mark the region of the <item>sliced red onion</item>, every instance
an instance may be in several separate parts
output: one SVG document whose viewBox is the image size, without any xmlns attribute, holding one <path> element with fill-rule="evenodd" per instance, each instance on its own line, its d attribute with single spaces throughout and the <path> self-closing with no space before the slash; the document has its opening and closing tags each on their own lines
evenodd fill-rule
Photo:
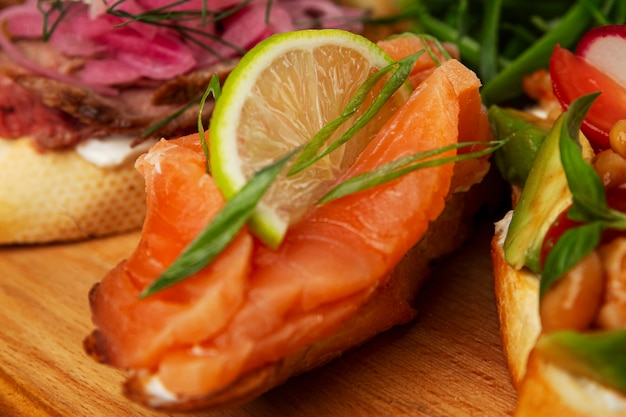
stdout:
<svg viewBox="0 0 626 417">
<path fill-rule="evenodd" d="M 272 33 L 274 25 L 278 26 L 278 21 L 283 20 L 289 21 L 289 13 L 280 7 L 271 7 L 270 12 L 269 19 L 267 19 L 267 9 L 265 5 L 261 4 L 256 4 L 242 10 L 237 14 L 236 19 L 233 19 L 222 34 L 222 38 L 229 43 L 237 46 L 242 49 L 248 49 L 258 42 Z M 222 46 L 226 53 L 228 47 Z M 288 25 L 289 29 L 294 26 Z M 246 27 L 246 31 L 241 29 Z"/>
<path fill-rule="evenodd" d="M 180 25 L 187 32 L 183 35 L 172 29 L 131 20 L 106 13 L 107 8 L 114 4 L 114 0 L 92 0 L 91 5 L 75 4 L 71 13 L 65 16 L 51 38 L 51 45 L 66 56 L 87 58 L 84 69 L 78 78 L 41 65 L 32 61 L 17 48 L 4 33 L 0 34 L 0 46 L 12 60 L 30 71 L 61 81 L 89 87 L 101 93 L 114 94 L 117 90 L 107 87 L 136 80 L 137 75 L 158 80 L 169 79 L 194 69 L 215 63 L 225 58 L 238 57 L 241 53 L 271 34 L 305 28 L 338 26 L 360 32 L 362 24 L 348 24 L 351 19 L 357 20 L 364 12 L 338 6 L 329 0 L 273 0 L 271 4 L 266 0 L 251 0 L 233 15 L 221 21 L 219 26 L 224 28 L 218 40 L 214 38 L 215 24 L 201 25 L 201 16 L 189 21 L 168 22 Z M 27 0 L 23 5 L 8 7 L 0 12 L 0 22 L 6 21 L 11 35 L 36 39 L 41 36 L 43 18 L 37 7 L 37 0 Z M 209 13 L 227 10 L 241 4 L 241 0 L 192 0 L 175 6 L 170 10 L 179 11 L 191 10 L 200 11 L 205 5 Z M 123 0 L 115 9 L 138 15 L 146 11 L 169 6 L 173 0 Z M 191 36 L 206 48 L 201 47 L 187 37 Z M 269 21 L 265 20 L 269 4 Z"/>
<path fill-rule="evenodd" d="M 89 4 L 89 12 L 88 14 L 90 18 L 94 19 L 98 17 L 103 15 L 107 10 L 109 6 L 108 1 L 106 0 L 91 0 Z"/>
<path fill-rule="evenodd" d="M 14 36 L 30 38 L 40 38 L 43 33 L 43 18 L 42 13 L 28 5 L 21 5 L 9 9 L 5 9 L 2 14 L 2 19 L 7 21 L 7 30 Z"/>
<path fill-rule="evenodd" d="M 108 15 L 107 18 L 110 24 L 110 31 L 116 31 L 115 25 L 124 24 L 123 28 L 133 30 L 140 34 L 147 39 L 153 39 L 162 29 L 155 25 L 152 25 L 139 22 L 134 22 L 126 25 L 130 20 L 122 17 L 115 17 Z M 125 12 L 131 15 L 140 15 L 148 10 L 135 0 L 125 0 L 119 3 L 116 2 L 115 10 Z"/>
<path fill-rule="evenodd" d="M 115 85 L 131 83 L 140 79 L 142 75 L 138 70 L 117 59 L 102 59 L 98 60 L 91 60 L 86 62 L 79 78 L 85 83 L 91 85 Z"/>
<path fill-rule="evenodd" d="M 0 47 L 7 55 L 11 60 L 24 68 L 41 75 L 64 82 L 88 88 L 93 86 L 86 85 L 79 81 L 74 77 L 61 73 L 54 69 L 50 68 L 44 67 L 31 60 L 22 53 L 7 36 L 5 31 L 0 30 Z M 17 8 L 8 7 L 0 11 L 0 26 L 6 21 L 11 21 L 12 17 L 21 15 L 24 11 Z M 117 90 L 106 86 L 94 86 L 94 90 L 103 94 L 112 95 L 117 94 Z"/>
<path fill-rule="evenodd" d="M 123 36 L 118 32 L 111 32 L 106 38 L 107 44 L 115 46 L 116 56 L 120 61 L 134 68 L 145 77 L 161 80 L 169 79 L 189 71 L 196 66 L 196 61 L 191 52 L 183 43 L 173 38 L 157 34 L 154 39 L 148 40 L 138 36 L 133 36 L 133 32 L 127 32 Z"/>
<path fill-rule="evenodd" d="M 159 8 L 167 8 L 167 10 L 182 11 L 200 11 L 206 6 L 207 11 L 226 10 L 236 6 L 237 4 L 241 3 L 241 0 L 190 0 L 170 7 L 174 2 L 171 0 L 137 0 L 138 3 L 147 10 L 151 10 Z"/>
<path fill-rule="evenodd" d="M 270 19 L 270 25 L 272 33 L 281 33 L 293 31 L 295 30 L 295 28 L 292 20 L 290 14 L 286 8 L 282 7 L 273 7 L 271 12 Z"/>
<path fill-rule="evenodd" d="M 288 12 L 282 8 L 274 6 L 270 9 L 269 22 L 266 20 L 267 14 L 266 4 L 257 4 L 244 8 L 231 17 L 224 21 L 225 28 L 219 39 L 208 40 L 204 43 L 211 50 L 195 48 L 196 57 L 202 66 L 214 64 L 223 59 L 236 57 L 241 55 L 240 51 L 249 49 L 263 39 L 275 33 L 294 30 L 293 26 Z"/>
<path fill-rule="evenodd" d="M 103 53 L 107 50 L 106 46 L 101 44 L 98 39 L 110 30 L 110 24 L 104 19 L 91 19 L 85 9 L 66 18 L 63 25 L 59 25 L 52 34 L 50 41 L 57 49 L 67 56 L 72 57 L 76 56 L 83 57 L 88 57 Z"/>
</svg>

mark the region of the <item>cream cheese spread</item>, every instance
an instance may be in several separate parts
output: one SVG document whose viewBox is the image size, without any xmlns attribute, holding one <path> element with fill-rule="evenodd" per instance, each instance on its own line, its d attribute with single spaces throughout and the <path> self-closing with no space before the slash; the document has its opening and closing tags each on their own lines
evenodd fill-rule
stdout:
<svg viewBox="0 0 626 417">
<path fill-rule="evenodd" d="M 139 155 L 146 152 L 157 141 L 153 140 L 143 142 L 135 146 L 132 146 L 135 137 L 120 135 L 113 135 L 103 140 L 94 138 L 83 141 L 76 146 L 76 152 L 85 160 L 97 166 L 105 168 L 116 168 L 135 161 Z"/>
</svg>

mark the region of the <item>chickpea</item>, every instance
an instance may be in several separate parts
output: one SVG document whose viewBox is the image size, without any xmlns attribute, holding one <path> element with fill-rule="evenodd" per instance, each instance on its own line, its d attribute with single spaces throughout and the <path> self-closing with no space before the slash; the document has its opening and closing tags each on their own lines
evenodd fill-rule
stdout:
<svg viewBox="0 0 626 417">
<path fill-rule="evenodd" d="M 543 332 L 550 332 L 560 330 L 582 330 L 587 328 L 593 323 L 600 305 L 604 289 L 604 271 L 600 256 L 594 251 L 583 259 L 569 271 L 545 293 L 540 305 L 540 315 Z"/>
<path fill-rule="evenodd" d="M 606 189 L 614 188 L 626 183 L 626 159 L 612 149 L 608 149 L 598 153 L 594 162 L 594 167 L 601 179 Z"/>
<path fill-rule="evenodd" d="M 597 322 L 602 328 L 613 329 L 622 329 L 626 328 L 626 273 L 624 266 L 626 263 L 626 238 L 618 238 L 602 246 L 599 251 L 603 261 L 606 277 L 606 285 L 603 303 L 598 315 Z"/>
<path fill-rule="evenodd" d="M 611 129 L 609 135 L 609 142 L 612 150 L 626 159 L 626 119 L 622 119 L 615 123 Z"/>
</svg>

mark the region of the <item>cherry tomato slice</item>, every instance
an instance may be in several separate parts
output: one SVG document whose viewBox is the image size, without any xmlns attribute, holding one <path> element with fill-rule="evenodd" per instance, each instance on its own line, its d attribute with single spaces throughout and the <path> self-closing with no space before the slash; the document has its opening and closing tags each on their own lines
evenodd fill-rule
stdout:
<svg viewBox="0 0 626 417">
<path fill-rule="evenodd" d="M 541 266 L 543 266 L 548 255 L 564 232 L 574 227 L 581 225 L 582 223 L 572 220 L 566 215 L 570 208 L 568 206 L 554 221 L 549 228 L 542 244 L 541 255 Z M 626 213 L 626 189 L 618 187 L 606 191 L 607 203 L 613 209 Z M 626 236 L 626 231 L 608 229 L 603 232 L 602 242 L 606 243 L 618 237 L 622 237 Z"/>
<path fill-rule="evenodd" d="M 601 93 L 591 107 L 582 125 L 581 129 L 596 150 L 609 149 L 609 132 L 611 128 L 618 120 L 626 119 L 626 89 L 600 70 L 585 61 L 571 52 L 557 45 L 552 53 L 549 66 L 554 93 L 563 107 L 567 108 L 572 101 L 581 96 L 600 91 Z"/>
<path fill-rule="evenodd" d="M 572 228 L 580 225 L 581 223 L 572 220 L 567 217 L 568 207 L 556 218 L 548 230 L 543 242 L 540 257 L 540 261 L 542 268 L 548 255 L 564 232 Z"/>
</svg>

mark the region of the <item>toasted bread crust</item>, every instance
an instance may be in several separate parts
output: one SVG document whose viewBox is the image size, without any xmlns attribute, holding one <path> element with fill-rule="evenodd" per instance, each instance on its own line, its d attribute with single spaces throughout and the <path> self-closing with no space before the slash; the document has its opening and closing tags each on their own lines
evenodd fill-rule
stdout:
<svg viewBox="0 0 626 417">
<path fill-rule="evenodd" d="M 539 280 L 535 275 L 527 271 L 517 271 L 508 264 L 504 257 L 503 244 L 510 219 L 510 212 L 505 218 L 496 224 L 496 232 L 492 241 L 491 254 L 494 273 L 494 287 L 497 310 L 500 324 L 500 332 L 503 348 L 507 361 L 513 384 L 518 387 L 525 373 L 527 358 L 540 332 L 540 323 L 538 311 L 538 302 Z"/>
<path fill-rule="evenodd" d="M 563 416 L 580 417 L 603 416 L 611 417 L 626 416 L 626 397 L 606 387 L 586 378 L 578 377 L 550 363 L 537 351 L 533 350 L 529 356 L 526 374 L 519 388 L 519 399 L 515 417 L 546 416 Z"/>
<path fill-rule="evenodd" d="M 1 172 L 0 191 L 0 245 L 13 244 L 31 244 L 78 240 L 123 232 L 140 228 L 145 215 L 145 199 L 144 180 L 131 162 L 117 169 L 100 168 L 86 161 L 74 151 L 54 151 L 43 153 L 37 152 L 28 138 L 11 140 L 0 139 L 0 167 Z"/>
<path fill-rule="evenodd" d="M 491 251 L 494 275 L 494 288 L 497 306 L 503 350 L 506 357 L 513 384 L 517 390 L 519 397 L 514 417 L 547 416 L 570 416 L 574 417 L 593 416 L 626 416 L 626 397 L 608 388 L 589 379 L 574 375 L 548 361 L 534 347 L 541 332 L 541 325 L 539 317 L 539 279 L 533 274 L 524 270 L 518 271 L 511 267 L 504 258 L 503 244 L 510 219 L 510 214 L 496 224 L 496 232 L 492 241 Z"/>
</svg>

